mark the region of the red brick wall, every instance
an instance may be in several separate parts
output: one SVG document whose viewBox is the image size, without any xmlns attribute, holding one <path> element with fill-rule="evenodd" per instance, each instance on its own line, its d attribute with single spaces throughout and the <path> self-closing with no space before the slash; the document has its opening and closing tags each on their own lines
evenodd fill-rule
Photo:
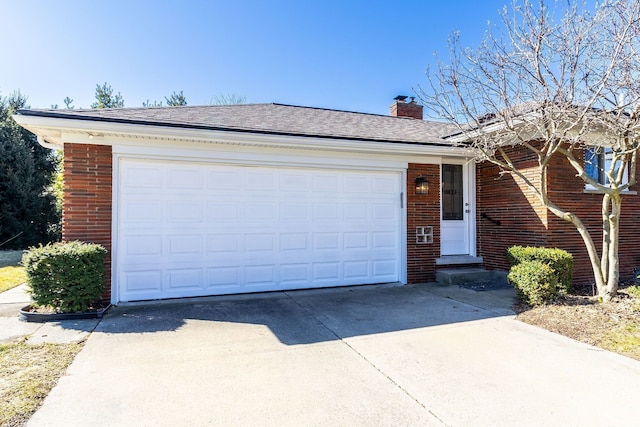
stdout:
<svg viewBox="0 0 640 427">
<path fill-rule="evenodd" d="M 63 241 L 81 240 L 87 242 L 100 244 L 106 248 L 108 252 L 105 261 L 106 272 L 104 300 L 110 300 L 111 288 L 111 233 L 112 211 L 112 151 L 110 146 L 75 144 L 64 144 L 64 188 L 62 230 L 62 237 Z"/>
<path fill-rule="evenodd" d="M 572 253 L 574 257 L 574 283 L 579 284 L 594 283 L 592 270 L 583 241 L 573 225 L 548 212 L 533 195 L 509 175 L 499 176 L 499 169 L 486 162 L 477 166 L 478 254 L 483 257 L 485 267 L 490 268 L 505 269 L 509 268 L 505 253 L 506 249 L 513 245 L 559 247 Z M 602 195 L 584 193 L 584 182 L 575 176 L 575 171 L 561 155 L 552 160 L 547 180 L 550 199 L 561 207 L 569 209 L 580 217 L 589 229 L 596 244 L 600 249 L 602 224 L 600 217 Z M 640 230 L 637 213 L 640 209 L 640 195 L 623 195 L 620 248 L 620 270 L 622 278 L 631 278 L 632 267 L 640 266 Z M 523 157 L 518 158 L 512 150 L 512 154 L 523 167 L 535 167 L 535 162 Z M 500 227 L 480 216 L 484 213 L 493 219 L 502 221 Z"/>
<path fill-rule="evenodd" d="M 601 251 L 602 227 L 601 213 L 602 195 L 584 192 L 584 182 L 576 177 L 573 169 L 565 158 L 558 156 L 551 166 L 555 172 L 548 179 L 550 198 L 561 207 L 577 214 L 588 228 L 597 248 Z M 628 194 L 622 196 L 622 214 L 620 222 L 620 244 L 619 249 L 620 275 L 622 279 L 631 279 L 633 268 L 640 266 L 640 225 L 638 213 L 640 209 L 640 195 Z M 560 247 L 572 253 L 574 257 L 574 282 L 578 284 L 594 283 L 594 279 L 588 255 L 583 241 L 573 225 L 551 214 L 549 216 L 550 246 Z M 639 191 L 638 185 L 630 190 Z"/>
<path fill-rule="evenodd" d="M 507 174 L 500 176 L 498 167 L 488 162 L 477 165 L 476 185 L 477 203 L 477 254 L 483 257 L 485 267 L 491 269 L 509 269 L 509 264 L 506 257 L 506 248 L 516 245 L 535 246 L 546 246 L 548 236 L 547 229 L 547 211 L 528 188 L 519 180 Z M 523 169 L 530 180 L 537 182 L 534 171 L 535 161 L 525 152 L 516 152 L 511 149 L 510 157 L 519 167 Z M 499 221 L 499 225 L 490 220 Z"/>
<path fill-rule="evenodd" d="M 409 102 L 401 101 L 396 101 L 390 107 L 390 115 L 394 117 L 407 117 L 416 119 L 421 120 L 423 119 L 423 106 L 418 104 L 414 101 Z"/>
<path fill-rule="evenodd" d="M 409 164 L 407 175 L 406 205 L 407 213 L 407 283 L 414 283 L 426 282 L 435 280 L 435 259 L 440 256 L 440 165 Z M 433 226 L 434 243 L 426 244 L 416 244 L 416 227 Z M 429 193 L 425 195 L 415 193 L 415 180 L 419 175 L 426 176 L 429 182 Z"/>
</svg>

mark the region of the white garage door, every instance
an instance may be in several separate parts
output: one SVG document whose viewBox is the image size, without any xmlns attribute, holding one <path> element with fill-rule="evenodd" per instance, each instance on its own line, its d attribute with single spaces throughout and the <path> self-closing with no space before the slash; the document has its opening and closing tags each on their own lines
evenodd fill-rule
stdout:
<svg viewBox="0 0 640 427">
<path fill-rule="evenodd" d="M 400 200 L 401 174 L 394 172 L 333 170 L 329 169 L 257 167 L 184 162 L 121 159 L 119 163 L 116 274 L 119 301 L 154 299 L 389 282 L 398 281 L 401 262 L 401 215 Z"/>
</svg>

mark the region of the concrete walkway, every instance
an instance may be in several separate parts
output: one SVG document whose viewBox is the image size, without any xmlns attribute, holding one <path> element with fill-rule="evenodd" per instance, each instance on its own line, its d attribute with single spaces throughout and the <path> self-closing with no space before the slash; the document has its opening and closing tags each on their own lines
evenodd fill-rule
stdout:
<svg viewBox="0 0 640 427">
<path fill-rule="evenodd" d="M 27 292 L 26 285 L 21 285 L 4 292 L 0 293 L 0 343 L 10 342 L 24 339 L 28 344 L 54 343 L 58 344 L 83 342 L 99 323 L 99 319 L 66 320 L 58 322 L 36 323 L 19 320 L 19 309 L 31 303 L 31 298 Z"/>
<path fill-rule="evenodd" d="M 231 426 L 427 426 L 434 425 L 471 426 L 603 426 L 634 425 L 638 423 L 637 396 L 640 379 L 640 363 L 516 321 L 508 313 L 509 293 L 493 294 L 451 287 L 413 286 L 370 286 L 362 287 L 198 299 L 175 303 L 117 307 L 102 320 L 64 376 L 29 422 L 28 426 L 199 426 L 210 425 Z"/>
</svg>

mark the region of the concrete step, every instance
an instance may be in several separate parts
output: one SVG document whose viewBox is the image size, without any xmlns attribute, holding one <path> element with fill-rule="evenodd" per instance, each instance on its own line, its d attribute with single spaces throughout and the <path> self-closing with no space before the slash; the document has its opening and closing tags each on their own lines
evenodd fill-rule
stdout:
<svg viewBox="0 0 640 427">
<path fill-rule="evenodd" d="M 436 270 L 436 280 L 439 284 L 446 285 L 459 285 L 469 283 L 490 282 L 507 283 L 507 272 L 500 270 L 487 270 L 483 268 L 478 268 L 468 267 L 466 268 L 449 268 Z"/>
<path fill-rule="evenodd" d="M 474 256 L 466 255 L 446 255 L 436 259 L 435 261 L 436 265 L 440 265 L 444 266 L 449 265 L 471 265 L 476 264 L 481 265 L 483 262 L 483 258 Z"/>
</svg>

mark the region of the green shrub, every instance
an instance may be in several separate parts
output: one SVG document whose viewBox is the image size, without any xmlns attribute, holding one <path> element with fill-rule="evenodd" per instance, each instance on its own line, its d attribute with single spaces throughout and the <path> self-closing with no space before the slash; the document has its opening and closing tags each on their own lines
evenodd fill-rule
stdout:
<svg viewBox="0 0 640 427">
<path fill-rule="evenodd" d="M 573 280 L 573 255 L 564 250 L 556 248 L 534 247 L 512 246 L 507 251 L 507 256 L 511 265 L 514 266 L 526 261 L 538 261 L 548 265 L 553 269 L 557 277 L 559 287 L 566 293 L 571 291 Z"/>
<path fill-rule="evenodd" d="M 508 279 L 512 286 L 516 289 L 517 295 L 520 300 L 533 305 L 541 305 L 555 298 L 558 292 L 558 279 L 552 268 L 548 265 L 539 261 L 525 261 L 512 267 L 508 275 Z"/>
<path fill-rule="evenodd" d="M 104 261 L 106 250 L 101 245 L 76 242 L 57 243 L 31 248 L 23 257 L 22 262 L 24 266 L 31 295 L 34 302 L 40 306 L 49 306 L 59 312 L 70 312 L 85 311 L 93 304 L 99 301 L 103 293 L 105 276 Z"/>
</svg>

